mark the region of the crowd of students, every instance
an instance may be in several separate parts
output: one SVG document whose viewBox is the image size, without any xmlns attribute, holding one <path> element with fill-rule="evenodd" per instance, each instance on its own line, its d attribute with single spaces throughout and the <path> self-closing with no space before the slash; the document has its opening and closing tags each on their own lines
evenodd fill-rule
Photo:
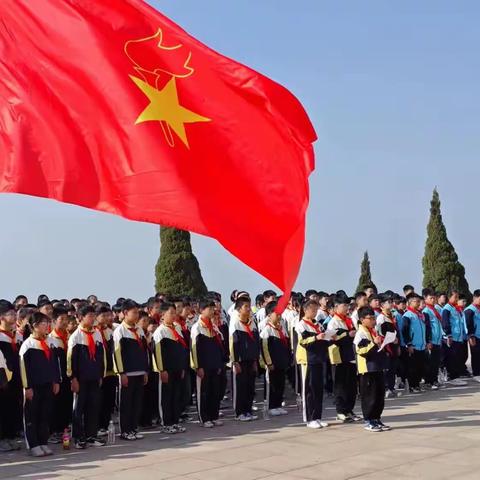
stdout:
<svg viewBox="0 0 480 480">
<path fill-rule="evenodd" d="M 293 294 L 285 312 L 277 313 L 277 295 L 271 290 L 258 295 L 253 303 L 247 291 L 234 291 L 231 296 L 232 306 L 225 312 L 218 293 L 210 292 L 205 299 L 172 298 L 160 293 L 143 304 L 122 297 L 112 306 L 92 295 L 88 299 L 52 300 L 42 294 L 34 306 L 25 296 L 18 296 L 13 303 L 0 299 L 0 452 L 20 449 L 22 437 L 30 454 L 39 457 L 53 454 L 49 444 L 60 443 L 65 432 L 70 431 L 76 449 L 104 445 L 114 411 L 118 409 L 120 438 L 128 442 L 144 438 L 139 431 L 159 425 L 164 434 L 184 433 L 188 408 L 194 400 L 200 425 L 206 428 L 222 427 L 220 407 L 230 376 L 235 419 L 241 422 L 257 420 L 254 404 L 256 377 L 265 376 L 264 410 L 270 417 L 285 415 L 284 394 L 287 379 L 295 391 L 307 428 L 320 429 L 329 426 L 322 418 L 324 392 L 334 397 L 337 419 L 345 424 L 363 421 L 366 431 L 379 432 L 391 429 L 381 421 L 385 400 L 406 389 L 415 394 L 444 387 L 446 382 L 456 387 L 467 383 L 461 377 L 471 377 L 480 383 L 480 289 L 474 292 L 471 305 L 455 289 L 445 294 L 425 288 L 419 296 L 410 285 L 405 285 L 404 296 L 388 291 L 378 295 L 372 285 L 351 298 L 343 291 L 330 294 L 313 290 Z M 472 374 L 465 367 L 470 348 Z M 359 397 L 362 417 L 354 412 Z"/>
</svg>

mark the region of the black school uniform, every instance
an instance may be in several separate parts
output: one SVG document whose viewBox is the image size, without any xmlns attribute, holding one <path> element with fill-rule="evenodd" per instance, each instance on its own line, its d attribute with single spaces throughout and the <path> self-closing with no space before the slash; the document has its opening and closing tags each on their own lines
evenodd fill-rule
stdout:
<svg viewBox="0 0 480 480">
<path fill-rule="evenodd" d="M 168 372 L 168 383 L 163 383 L 159 378 L 159 405 L 160 417 L 163 426 L 172 426 L 178 424 L 183 407 L 182 395 L 183 381 L 187 371 L 189 360 L 189 353 L 188 346 L 182 334 L 181 328 L 177 325 L 168 326 L 162 323 L 155 332 L 153 337 L 155 362 L 157 371 L 160 373 L 164 371 Z"/>
<path fill-rule="evenodd" d="M 22 384 L 20 372 L 19 356 L 19 352 L 23 339 L 22 335 L 18 331 L 10 332 L 0 330 L 0 351 L 2 352 L 9 370 L 12 374 L 12 378 L 4 388 L 0 390 L 0 402 L 1 406 L 0 411 L 0 440 L 6 439 L 11 440 L 15 439 L 22 429 L 22 409 L 23 399 Z"/>
<path fill-rule="evenodd" d="M 223 341 L 223 337 L 217 326 L 211 320 L 200 318 L 193 326 L 191 332 L 191 365 L 194 370 L 203 369 L 204 373 L 203 378 L 196 376 L 197 403 L 197 409 L 199 417 L 201 423 L 211 422 L 219 419 L 219 412 L 222 395 L 222 373 L 224 373 L 225 359 L 225 355 Z"/>
<path fill-rule="evenodd" d="M 25 436 L 27 448 L 31 449 L 38 446 L 47 445 L 49 434 L 49 425 L 53 400 L 53 384 L 60 382 L 59 362 L 56 353 L 56 346 L 51 338 L 41 341 L 30 336 L 22 345 L 20 349 L 20 365 L 23 388 L 33 390 L 33 396 L 31 400 L 24 399 L 24 414 Z"/>
<path fill-rule="evenodd" d="M 258 368 L 258 363 L 260 351 L 258 330 L 255 323 L 251 318 L 247 324 L 241 322 L 237 311 L 235 311 L 230 324 L 229 333 L 230 356 L 232 364 L 239 363 L 242 373 L 236 374 L 233 368 L 233 402 L 236 416 L 245 415 L 252 415 L 253 401 L 255 397 L 255 381 Z"/>
<path fill-rule="evenodd" d="M 96 330 L 87 331 L 79 326 L 71 335 L 68 342 L 67 361 L 67 376 L 77 379 L 79 384 L 79 392 L 73 394 L 72 438 L 82 442 L 97 435 L 99 416 L 101 405 L 101 388 L 100 384 L 106 372 L 106 355 L 100 333 Z"/>
<path fill-rule="evenodd" d="M 285 385 L 286 374 L 291 362 L 290 340 L 286 332 L 281 324 L 276 326 L 268 322 L 260 334 L 262 349 L 262 354 L 266 367 L 266 388 L 265 397 L 268 403 L 269 410 L 281 408 L 283 400 Z M 273 366 L 272 371 L 267 367 Z"/>
</svg>

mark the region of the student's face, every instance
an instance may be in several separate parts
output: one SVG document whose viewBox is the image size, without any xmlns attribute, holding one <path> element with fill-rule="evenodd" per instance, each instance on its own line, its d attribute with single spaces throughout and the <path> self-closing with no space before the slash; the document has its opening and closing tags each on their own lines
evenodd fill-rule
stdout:
<svg viewBox="0 0 480 480">
<path fill-rule="evenodd" d="M 173 323 L 177 315 L 176 310 L 174 307 L 170 307 L 166 312 L 164 312 L 162 319 L 164 323 L 169 324 Z"/>
<path fill-rule="evenodd" d="M 45 337 L 48 333 L 48 329 L 49 325 L 48 322 L 44 321 L 42 321 L 34 326 L 33 329 L 35 333 L 36 334 L 41 337 Z"/>
<path fill-rule="evenodd" d="M 76 330 L 77 326 L 77 322 L 74 320 L 69 320 L 67 326 L 67 330 L 69 333 L 73 333 Z"/>
<path fill-rule="evenodd" d="M 370 307 L 374 309 L 378 309 L 380 304 L 378 299 L 372 299 L 370 302 Z"/>
<path fill-rule="evenodd" d="M 147 331 L 151 334 L 152 334 L 156 331 L 157 327 L 157 325 L 155 324 L 149 324 L 147 328 Z"/>
<path fill-rule="evenodd" d="M 210 319 L 213 318 L 213 317 L 215 313 L 215 307 L 207 307 L 201 311 L 201 315 L 202 317 Z"/>
<path fill-rule="evenodd" d="M 92 312 L 80 318 L 83 326 L 88 328 L 92 328 L 95 322 L 95 320 L 96 318 L 94 313 Z"/>
<path fill-rule="evenodd" d="M 319 301 L 320 307 L 325 310 L 327 307 L 328 302 L 328 298 L 326 297 L 321 297 Z"/>
<path fill-rule="evenodd" d="M 148 310 L 148 314 L 153 318 L 158 320 L 160 317 L 160 303 L 154 303 Z"/>
<path fill-rule="evenodd" d="M 447 302 L 447 298 L 445 294 L 443 294 L 438 297 L 438 303 L 441 305 L 445 305 Z"/>
<path fill-rule="evenodd" d="M 406 304 L 405 302 L 401 302 L 397 304 L 397 308 L 400 310 L 404 311 L 406 308 Z"/>
<path fill-rule="evenodd" d="M 318 294 L 314 293 L 316 294 L 311 294 L 309 297 L 310 300 L 313 300 L 317 302 L 319 301 L 319 298 Z"/>
<path fill-rule="evenodd" d="M 58 316 L 55 322 L 55 328 L 59 329 L 60 330 L 64 330 L 67 328 L 68 320 L 68 315 L 66 314 Z"/>
<path fill-rule="evenodd" d="M 264 303 L 265 305 L 276 300 L 276 296 L 274 295 L 272 295 L 268 297 L 267 296 Z"/>
<path fill-rule="evenodd" d="M 449 302 L 453 304 L 456 304 L 458 301 L 458 294 L 454 293 L 456 294 L 452 294 L 449 298 Z"/>
<path fill-rule="evenodd" d="M 359 297 L 356 302 L 357 308 L 361 308 L 366 306 L 368 305 L 368 301 L 366 296 L 361 296 L 363 297 Z"/>
<path fill-rule="evenodd" d="M 17 309 L 26 305 L 27 305 L 27 299 L 23 298 L 19 298 L 15 303 L 15 307 L 16 305 Z"/>
<path fill-rule="evenodd" d="M 416 298 L 409 300 L 409 305 L 410 307 L 418 310 L 420 306 L 420 300 Z"/>
<path fill-rule="evenodd" d="M 381 305 L 382 310 L 384 310 L 388 312 L 391 310 L 392 306 L 392 302 L 390 300 L 383 302 Z"/>
<path fill-rule="evenodd" d="M 375 316 L 366 316 L 362 321 L 362 325 L 370 329 L 375 327 L 376 323 Z"/>
<path fill-rule="evenodd" d="M 318 305 L 311 305 L 306 308 L 305 309 L 305 317 L 309 319 L 312 319 L 316 317 L 319 308 Z"/>
<path fill-rule="evenodd" d="M 137 323 L 139 316 L 139 312 L 137 307 L 136 307 L 129 310 L 126 310 L 123 312 L 124 316 L 124 320 L 128 323 L 132 325 Z"/>
<path fill-rule="evenodd" d="M 341 304 L 336 306 L 335 308 L 335 312 L 341 315 L 347 315 L 348 311 L 348 305 L 343 303 Z"/>
<path fill-rule="evenodd" d="M 184 306 L 180 315 L 184 318 L 188 318 L 191 313 L 192 310 L 191 307 L 186 307 Z"/>
<path fill-rule="evenodd" d="M 238 309 L 239 313 L 242 318 L 247 318 L 250 316 L 251 312 L 251 304 L 249 303 L 245 303 Z"/>
<path fill-rule="evenodd" d="M 183 309 L 183 302 L 175 302 L 175 306 L 177 314 L 180 315 L 181 315 L 181 313 Z"/>
<path fill-rule="evenodd" d="M 414 290 L 412 289 L 408 289 L 404 290 L 404 296 L 408 296 L 409 294 L 414 292 Z"/>
<path fill-rule="evenodd" d="M 466 299 L 459 299 L 461 300 L 457 300 L 459 301 L 457 302 L 460 307 L 465 307 L 467 302 L 466 303 Z"/>
<path fill-rule="evenodd" d="M 425 303 L 428 305 L 434 305 L 436 301 L 436 297 L 432 295 L 429 295 L 425 297 Z"/>
<path fill-rule="evenodd" d="M 276 312 L 272 312 L 269 316 L 269 319 L 272 323 L 276 324 L 280 322 L 281 316 L 281 315 Z"/>
<path fill-rule="evenodd" d="M 148 321 L 149 321 L 148 317 L 142 317 L 138 322 L 138 326 L 144 330 L 146 330 L 148 326 Z"/>
<path fill-rule="evenodd" d="M 42 313 L 50 317 L 52 317 L 51 316 L 53 312 L 53 306 L 50 304 L 48 304 L 43 306 L 38 310 Z"/>
<path fill-rule="evenodd" d="M 366 296 L 368 297 L 374 294 L 375 293 L 374 289 L 370 287 L 369 289 L 368 287 L 365 291 Z"/>
<path fill-rule="evenodd" d="M 16 323 L 16 314 L 15 310 L 12 310 L 5 313 L 5 314 L 0 317 L 0 320 L 6 323 L 7 327 L 11 330 L 15 327 Z"/>
</svg>

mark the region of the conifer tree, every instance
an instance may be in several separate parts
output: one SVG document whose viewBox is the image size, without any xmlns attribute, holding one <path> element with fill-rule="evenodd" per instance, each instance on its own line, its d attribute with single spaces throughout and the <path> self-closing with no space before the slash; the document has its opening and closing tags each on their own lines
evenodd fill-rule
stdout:
<svg viewBox="0 0 480 480">
<path fill-rule="evenodd" d="M 364 291 L 367 287 L 372 286 L 376 291 L 376 287 L 371 278 L 370 262 L 369 258 L 368 251 L 364 251 L 364 256 L 361 263 L 361 270 L 357 288 L 356 292 Z"/>
<path fill-rule="evenodd" d="M 436 187 L 433 192 L 430 209 L 430 218 L 427 227 L 427 236 L 424 256 L 422 260 L 423 272 L 423 284 L 424 288 L 431 288 L 437 291 L 447 292 L 450 288 L 455 288 L 461 293 L 465 294 L 470 301 L 471 297 L 468 283 L 465 277 L 465 267 L 458 261 L 458 256 L 452 244 L 448 239 L 446 229 L 442 219 L 441 210 L 441 204 Z"/>
<path fill-rule="evenodd" d="M 160 251 L 160 255 L 155 268 L 155 274 L 156 280 L 155 285 L 156 291 L 176 296 L 184 296 L 201 297 L 207 293 L 207 288 L 202 277 L 198 261 L 192 251 L 190 232 L 168 227 L 160 226 L 160 238 L 161 244 Z"/>
</svg>

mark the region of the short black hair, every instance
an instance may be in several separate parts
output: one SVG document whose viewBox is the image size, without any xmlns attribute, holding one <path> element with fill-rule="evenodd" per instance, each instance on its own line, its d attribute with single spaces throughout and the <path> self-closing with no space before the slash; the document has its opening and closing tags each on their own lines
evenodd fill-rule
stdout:
<svg viewBox="0 0 480 480">
<path fill-rule="evenodd" d="M 215 302 L 210 299 L 206 298 L 208 299 L 203 299 L 199 301 L 199 310 L 200 312 L 207 308 L 211 307 L 215 307 Z"/>
<path fill-rule="evenodd" d="M 273 302 L 269 302 L 265 307 L 265 314 L 268 316 L 275 311 L 276 307 L 277 307 L 278 303 L 277 301 L 271 301 Z"/>
<path fill-rule="evenodd" d="M 112 310 L 108 307 L 105 305 L 99 305 L 95 307 L 95 313 L 97 316 L 102 314 L 111 312 Z"/>
<path fill-rule="evenodd" d="M 362 307 L 358 309 L 358 313 L 359 321 L 362 321 L 365 317 L 369 316 L 373 316 L 375 315 L 374 311 L 371 307 L 365 306 L 367 307 Z"/>
<path fill-rule="evenodd" d="M 312 295 L 318 295 L 318 292 L 317 291 L 313 289 L 310 289 L 305 292 L 305 297 L 307 297 L 307 298 L 311 296 Z"/>
<path fill-rule="evenodd" d="M 158 304 L 162 302 L 161 301 L 155 297 L 150 297 L 147 301 L 147 305 L 146 305 L 148 309 L 150 309 L 154 307 L 154 305 L 158 303 Z"/>
<path fill-rule="evenodd" d="M 433 289 L 429 288 L 426 288 L 422 289 L 422 294 L 423 298 L 426 298 L 428 296 L 435 296 L 435 291 Z"/>
<path fill-rule="evenodd" d="M 248 297 L 240 297 L 236 300 L 234 309 L 238 310 L 245 304 L 251 304 L 250 298 Z"/>
<path fill-rule="evenodd" d="M 138 303 L 131 299 L 125 299 L 121 305 L 122 312 L 123 311 L 127 311 L 132 310 L 139 307 Z"/>
<path fill-rule="evenodd" d="M 480 297 L 480 289 L 476 289 L 473 293 L 473 297 L 477 298 Z"/>
<path fill-rule="evenodd" d="M 336 306 L 344 304 L 349 304 L 349 298 L 343 295 L 336 295 L 334 298 L 333 302 L 334 306 Z"/>
<path fill-rule="evenodd" d="M 10 301 L 3 299 L 1 300 L 0 301 L 0 315 L 4 315 L 10 311 L 15 311 L 15 307 L 14 306 Z"/>
<path fill-rule="evenodd" d="M 267 290 L 263 292 L 264 298 L 266 298 L 271 296 L 275 296 L 278 294 L 272 290 Z"/>
<path fill-rule="evenodd" d="M 414 287 L 412 285 L 408 284 L 407 284 L 403 286 L 403 291 L 406 292 L 408 290 L 414 290 Z"/>
<path fill-rule="evenodd" d="M 37 305 L 39 309 L 47 305 L 52 305 L 52 303 L 48 298 L 44 298 L 40 300 L 39 300 Z"/>
<path fill-rule="evenodd" d="M 79 317 L 83 317 L 91 313 L 95 313 L 95 309 L 93 306 L 87 304 L 80 306 L 77 311 L 79 316 Z"/>
<path fill-rule="evenodd" d="M 68 311 L 65 307 L 61 306 L 58 306 L 53 309 L 52 318 L 55 320 L 62 315 L 68 315 Z"/>
<path fill-rule="evenodd" d="M 407 302 L 411 302 L 410 301 L 415 299 L 422 300 L 423 298 L 419 295 L 417 293 L 411 292 L 407 297 Z"/>
<path fill-rule="evenodd" d="M 171 308 L 175 309 L 176 308 L 174 304 L 169 302 L 162 302 L 160 305 L 160 310 L 161 312 L 165 312 L 169 310 Z"/>
<path fill-rule="evenodd" d="M 38 324 L 42 322 L 46 322 L 49 323 L 50 321 L 49 317 L 46 315 L 40 312 L 34 312 L 29 319 L 29 323 L 31 327 L 33 327 Z"/>
<path fill-rule="evenodd" d="M 382 293 L 379 297 L 380 304 L 382 304 L 388 301 L 392 301 L 393 299 L 394 298 L 390 295 L 385 293 L 383 295 Z"/>
<path fill-rule="evenodd" d="M 359 299 L 367 296 L 365 292 L 364 291 L 360 291 L 356 293 L 354 297 L 355 301 L 358 301 Z"/>
</svg>

